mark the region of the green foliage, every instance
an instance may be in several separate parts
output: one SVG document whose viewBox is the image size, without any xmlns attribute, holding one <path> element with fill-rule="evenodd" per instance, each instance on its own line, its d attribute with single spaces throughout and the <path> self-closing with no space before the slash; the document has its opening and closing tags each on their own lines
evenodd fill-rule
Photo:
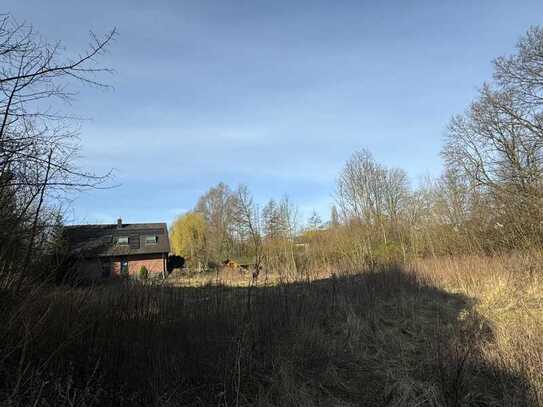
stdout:
<svg viewBox="0 0 543 407">
<path fill-rule="evenodd" d="M 203 215 L 197 212 L 188 212 L 175 220 L 171 228 L 170 235 L 170 241 L 173 252 L 186 258 L 189 265 L 206 262 L 207 254 L 208 230 L 207 224 Z"/>
<path fill-rule="evenodd" d="M 146 280 L 149 278 L 149 274 L 148 270 L 145 266 L 141 266 L 140 270 L 139 271 L 139 278 L 142 280 Z"/>
</svg>

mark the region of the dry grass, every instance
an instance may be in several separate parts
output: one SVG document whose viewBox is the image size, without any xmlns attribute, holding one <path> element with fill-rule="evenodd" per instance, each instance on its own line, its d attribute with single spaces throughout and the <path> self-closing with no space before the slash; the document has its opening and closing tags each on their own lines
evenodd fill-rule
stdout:
<svg viewBox="0 0 543 407">
<path fill-rule="evenodd" d="M 471 257 L 420 261 L 405 268 L 389 267 L 348 276 L 269 285 L 282 279 L 269 275 L 268 285 L 246 287 L 250 277 L 218 275 L 174 281 L 191 286 L 151 286 L 127 285 L 77 289 L 38 289 L 23 298 L 0 297 L 0 336 L 3 356 L 0 360 L 0 401 L 9 406 L 105 406 L 208 406 L 541 406 L 543 385 L 540 373 L 543 350 L 542 328 L 543 260 L 536 254 L 489 258 Z M 210 285 L 209 277 L 222 285 Z"/>
<path fill-rule="evenodd" d="M 286 273 L 269 272 L 265 269 L 260 273 L 258 278 L 255 282 L 251 271 L 240 269 L 234 269 L 227 267 L 221 267 L 214 271 L 202 273 L 194 272 L 190 273 L 176 269 L 168 278 L 167 282 L 169 286 L 180 287 L 198 287 L 210 285 L 225 285 L 231 287 L 241 287 L 258 286 L 262 287 L 325 279 L 330 278 L 333 274 L 340 275 L 345 275 L 346 273 L 331 267 L 323 267 L 318 269 L 314 269 L 302 275 L 293 271 Z M 362 268 L 360 266 L 357 272 L 360 272 Z"/>
<path fill-rule="evenodd" d="M 481 349 L 483 357 L 490 363 L 514 374 L 527 379 L 531 396 L 543 406 L 543 259 L 540 252 L 495 257 L 481 257 L 445 258 L 420 262 L 414 265 L 413 269 L 426 278 L 434 285 L 452 293 L 460 293 L 475 299 L 473 311 L 478 313 L 491 326 L 494 338 Z"/>
</svg>

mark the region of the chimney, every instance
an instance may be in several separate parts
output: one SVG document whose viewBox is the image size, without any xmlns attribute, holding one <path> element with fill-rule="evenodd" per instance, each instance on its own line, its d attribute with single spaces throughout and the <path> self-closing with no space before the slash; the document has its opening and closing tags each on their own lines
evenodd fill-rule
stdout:
<svg viewBox="0 0 543 407">
<path fill-rule="evenodd" d="M 122 220 L 123 219 L 119 218 L 117 220 L 117 227 L 118 229 L 122 228 Z"/>
</svg>

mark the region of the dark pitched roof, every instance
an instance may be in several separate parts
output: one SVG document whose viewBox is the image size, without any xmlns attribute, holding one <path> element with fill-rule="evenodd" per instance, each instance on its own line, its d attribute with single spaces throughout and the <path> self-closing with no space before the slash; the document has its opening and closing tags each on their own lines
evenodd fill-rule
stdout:
<svg viewBox="0 0 543 407">
<path fill-rule="evenodd" d="M 82 225 L 64 226 L 63 235 L 69 247 L 72 254 L 88 257 L 101 256 L 119 256 L 141 254 L 168 253 L 170 249 L 167 227 L 166 223 L 140 223 L 136 224 L 123 224 L 119 226 L 115 224 L 87 225 Z M 147 236 L 156 236 L 158 241 L 154 244 L 146 244 L 145 240 Z M 128 237 L 129 241 L 128 245 L 118 245 L 117 241 L 119 237 Z"/>
</svg>

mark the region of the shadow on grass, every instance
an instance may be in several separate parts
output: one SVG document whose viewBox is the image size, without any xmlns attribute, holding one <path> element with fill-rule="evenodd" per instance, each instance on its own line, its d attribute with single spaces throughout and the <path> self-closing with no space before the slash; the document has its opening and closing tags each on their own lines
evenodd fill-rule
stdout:
<svg viewBox="0 0 543 407">
<path fill-rule="evenodd" d="M 416 276 L 398 267 L 353 276 L 270 287 L 236 288 L 223 286 L 191 287 L 158 287 L 123 285 L 84 289 L 56 289 L 35 294 L 24 303 L 6 305 L 1 317 L 4 358 L 0 360 L 0 396 L 12 405 L 35 405 L 220 406 L 455 406 L 534 405 L 527 380 L 486 360 L 483 349 L 494 341 L 491 325 L 475 313 L 472 299 L 442 291 L 417 280 Z"/>
</svg>

